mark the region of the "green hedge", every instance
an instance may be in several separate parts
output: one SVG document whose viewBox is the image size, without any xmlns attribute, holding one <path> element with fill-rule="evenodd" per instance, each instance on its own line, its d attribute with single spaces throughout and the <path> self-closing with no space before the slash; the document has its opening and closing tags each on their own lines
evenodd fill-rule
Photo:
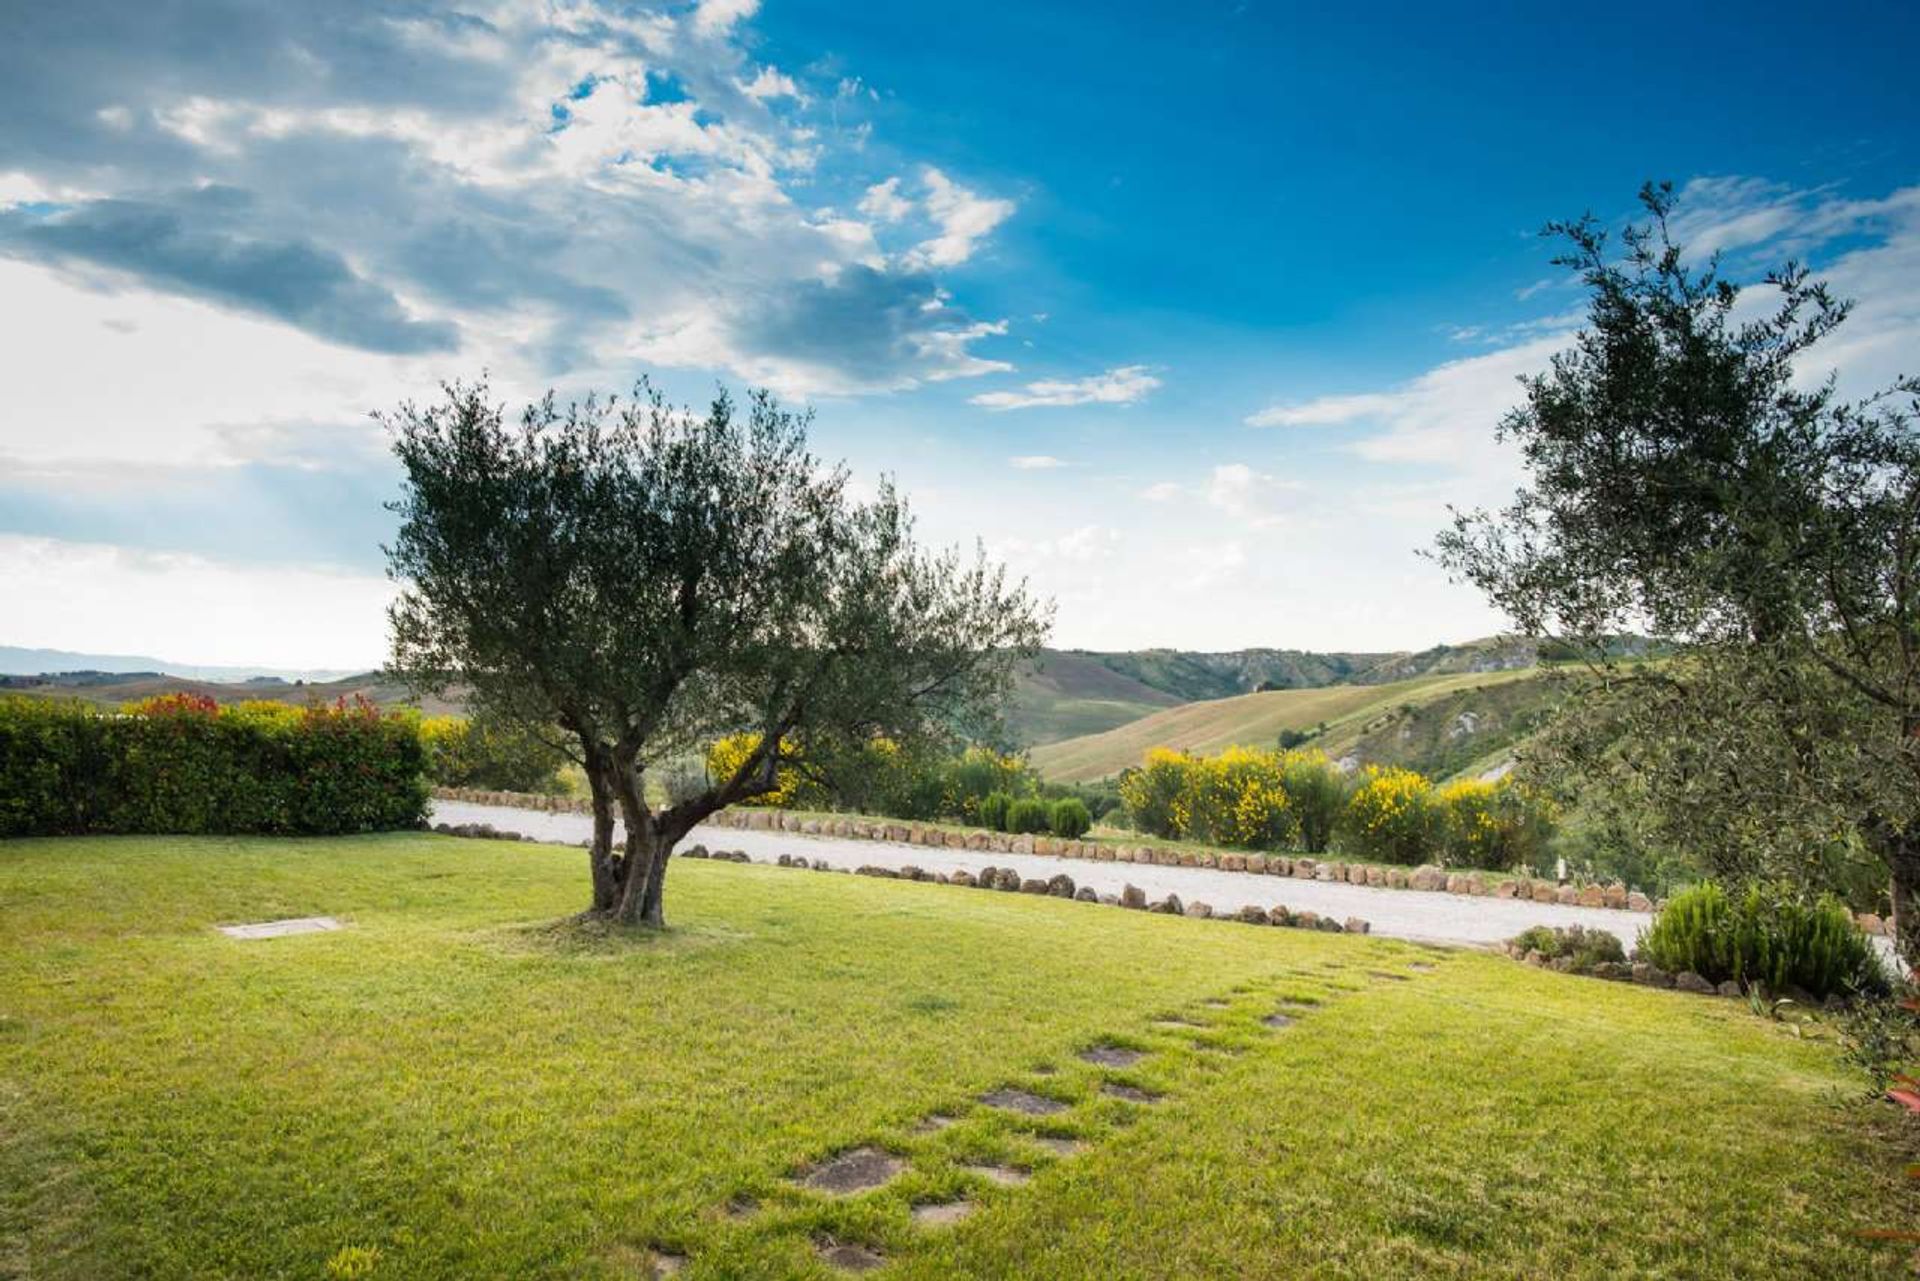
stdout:
<svg viewBox="0 0 1920 1281">
<path fill-rule="evenodd" d="M 425 756 L 415 718 L 383 714 L 369 704 L 297 708 L 267 702 L 218 707 L 203 697 L 176 694 L 108 715 L 79 704 L 22 698 L 0 698 L 0 836 L 87 834 L 328 834 L 418 826 L 426 812 Z"/>
</svg>

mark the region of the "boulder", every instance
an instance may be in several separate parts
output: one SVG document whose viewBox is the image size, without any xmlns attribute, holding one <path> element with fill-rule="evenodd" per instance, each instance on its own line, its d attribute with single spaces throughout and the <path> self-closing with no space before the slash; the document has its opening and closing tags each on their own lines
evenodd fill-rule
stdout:
<svg viewBox="0 0 1920 1281">
<path fill-rule="evenodd" d="M 1549 962 L 1548 967 L 1555 972 L 1562 973 L 1572 973 L 1574 966 L 1574 958 L 1570 956 L 1555 957 Z"/>
<path fill-rule="evenodd" d="M 1688 970 L 1676 974 L 1673 979 L 1673 985 L 1676 990 L 1699 994 L 1711 995 L 1717 992 L 1713 984 L 1695 972 Z"/>
<path fill-rule="evenodd" d="M 1578 905 L 1579 891 L 1575 886 L 1569 885 L 1559 886 L 1556 896 L 1556 901 L 1563 905 Z"/>
<path fill-rule="evenodd" d="M 965 845 L 968 850 L 976 852 L 986 851 L 990 843 L 989 833 L 981 831 L 967 833 Z"/>
<path fill-rule="evenodd" d="M 1244 923 L 1256 925 L 1267 925 L 1270 921 L 1266 910 L 1256 905 L 1244 905 L 1235 915 L 1234 919 Z"/>
<path fill-rule="evenodd" d="M 1372 887 L 1382 888 L 1386 886 L 1387 880 L 1386 869 L 1376 866 L 1371 866 L 1366 869 L 1365 883 Z"/>
<path fill-rule="evenodd" d="M 1486 896 L 1488 887 L 1484 877 L 1478 873 L 1469 873 L 1466 878 L 1466 892 L 1472 896 Z"/>
<path fill-rule="evenodd" d="M 861 865 L 856 870 L 857 875 L 893 879 L 897 879 L 898 873 L 892 869 L 873 865 Z"/>
<path fill-rule="evenodd" d="M 1388 888 L 1395 889 L 1408 889 L 1409 881 L 1407 872 L 1403 869 L 1397 868 L 1388 868 L 1385 872 L 1385 883 Z"/>
<path fill-rule="evenodd" d="M 1147 906 L 1147 899 L 1143 890 L 1131 884 L 1126 884 L 1120 896 L 1120 905 L 1126 908 L 1144 910 Z"/>
<path fill-rule="evenodd" d="M 1424 865 L 1414 869 L 1407 877 L 1408 886 L 1414 890 L 1433 891 L 1444 889 L 1446 884 L 1446 876 L 1439 868 L 1428 865 Z"/>
<path fill-rule="evenodd" d="M 1057 856 L 1058 850 L 1058 844 L 1052 837 L 1044 836 L 1036 836 L 1033 840 L 1033 854 L 1040 856 Z"/>
<path fill-rule="evenodd" d="M 920 881 L 926 878 L 926 874 L 922 868 L 914 865 L 903 865 L 899 870 L 900 879 L 911 881 Z"/>
<path fill-rule="evenodd" d="M 1004 868 L 997 871 L 994 888 L 1004 892 L 1018 892 L 1023 889 L 1023 880 L 1018 871 L 1012 868 Z"/>
<path fill-rule="evenodd" d="M 1243 861 L 1243 870 L 1251 873 L 1262 874 L 1268 870 L 1268 857 L 1258 854 L 1246 855 Z"/>
<path fill-rule="evenodd" d="M 1122 902 L 1120 896 L 1109 893 L 1101 893 L 1098 897 L 1099 904 L 1107 906 L 1120 906 Z"/>
<path fill-rule="evenodd" d="M 803 820 L 801 826 L 801 833 L 807 835 L 821 836 L 822 830 L 821 823 L 817 820 Z"/>
<path fill-rule="evenodd" d="M 811 865 L 811 869 L 818 872 L 825 872 L 833 870 L 831 865 L 827 860 L 821 859 L 815 859 Z"/>
<path fill-rule="evenodd" d="M 1094 848 L 1094 856 L 1096 860 L 1106 862 L 1115 861 L 1118 851 L 1115 847 L 1098 843 Z"/>
<path fill-rule="evenodd" d="M 1519 888 L 1518 884 L 1511 880 L 1498 882 L 1492 889 L 1492 896 L 1497 898 L 1510 899 L 1515 897 Z"/>
<path fill-rule="evenodd" d="M 1023 893 L 1031 895 L 1044 896 L 1049 894 L 1049 882 L 1038 878 L 1027 878 L 1020 883 L 1019 890 Z"/>
<path fill-rule="evenodd" d="M 1266 872 L 1271 875 L 1288 876 L 1292 874 L 1293 866 L 1293 860 L 1285 856 L 1269 855 L 1267 859 Z"/>
<path fill-rule="evenodd" d="M 1445 879 L 1445 891 L 1452 894 L 1466 894 L 1468 889 L 1467 878 L 1464 874 L 1456 873 L 1449 873 Z"/>
<path fill-rule="evenodd" d="M 1547 959 L 1544 954 L 1537 949 L 1529 948 L 1522 958 L 1526 964 L 1538 967 L 1544 967 Z"/>
<path fill-rule="evenodd" d="M 1004 854 L 1011 852 L 1012 838 L 1004 833 L 995 833 L 990 835 L 987 847 L 991 852 Z"/>
<path fill-rule="evenodd" d="M 1293 914 L 1283 905 L 1277 905 L 1268 910 L 1267 916 L 1271 925 L 1281 927 L 1291 927 L 1294 923 Z"/>
<path fill-rule="evenodd" d="M 1100 895 L 1090 886 L 1083 885 L 1079 887 L 1073 896 L 1077 901 L 1088 902 L 1098 902 Z"/>
<path fill-rule="evenodd" d="M 1597 884 L 1590 884 L 1577 890 L 1576 899 L 1577 904 L 1582 907 L 1599 908 L 1605 906 L 1605 890 Z"/>
<path fill-rule="evenodd" d="M 1650 912 L 1654 909 L 1651 900 L 1643 893 L 1636 891 L 1630 891 L 1626 898 L 1626 905 L 1629 910 L 1640 912 Z"/>
<path fill-rule="evenodd" d="M 1150 907 L 1150 911 L 1163 914 L 1178 915 L 1184 915 L 1184 906 L 1177 895 L 1169 894 L 1166 898 L 1155 903 Z"/>
<path fill-rule="evenodd" d="M 1557 887 L 1549 882 L 1540 881 L 1532 883 L 1532 901 L 1543 903 L 1551 903 L 1557 900 Z"/>
<path fill-rule="evenodd" d="M 1246 871 L 1246 857 L 1240 854 L 1228 853 L 1220 856 L 1220 870 L 1235 871 Z"/>
<path fill-rule="evenodd" d="M 1624 909 L 1627 905 L 1628 892 L 1625 886 L 1617 882 L 1608 885 L 1603 888 L 1603 905 L 1610 909 Z"/>
<path fill-rule="evenodd" d="M 1345 933 L 1364 934 L 1370 934 L 1370 923 L 1362 918 L 1350 917 L 1345 920 L 1343 927 Z"/>
<path fill-rule="evenodd" d="M 944 843 L 947 849 L 964 850 L 968 848 L 969 834 L 963 831 L 952 831 L 944 834 Z"/>
<path fill-rule="evenodd" d="M 1873 913 L 1860 913 L 1857 918 L 1857 924 L 1862 931 L 1870 935 L 1885 935 L 1885 924 L 1881 917 Z"/>
<path fill-rule="evenodd" d="M 1211 906 L 1204 902 L 1196 901 L 1185 906 L 1184 915 L 1191 918 L 1202 919 L 1209 919 L 1213 914 Z"/>
<path fill-rule="evenodd" d="M 1736 998 L 1742 997 L 1745 993 L 1737 981 L 1730 979 L 1719 984 L 1717 990 L 1719 995 L 1723 997 Z"/>
<path fill-rule="evenodd" d="M 680 853 L 679 857 L 691 859 L 709 859 L 709 852 L 703 844 L 695 844 Z"/>
<path fill-rule="evenodd" d="M 1602 961 L 1595 964 L 1591 972 L 1594 977 L 1615 981 L 1631 980 L 1633 967 L 1624 962 Z"/>
<path fill-rule="evenodd" d="M 1315 928 L 1321 932 L 1340 933 L 1344 931 L 1342 925 L 1331 917 L 1322 916 L 1315 924 Z"/>
<path fill-rule="evenodd" d="M 1074 897 L 1076 887 L 1072 878 L 1063 873 L 1050 878 L 1047 883 L 1047 892 L 1054 897 L 1070 898 Z"/>
<path fill-rule="evenodd" d="M 1192 851 L 1182 851 L 1178 859 L 1178 865 L 1191 868 L 1199 866 L 1199 856 Z"/>
<path fill-rule="evenodd" d="M 1634 962 L 1631 967 L 1631 978 L 1637 984 L 1659 988 L 1670 988 L 1675 985 L 1673 977 L 1659 967 L 1647 962 Z"/>
<path fill-rule="evenodd" d="M 1317 871 L 1315 860 L 1308 857 L 1292 860 L 1291 871 L 1292 876 L 1299 879 L 1315 879 Z"/>
<path fill-rule="evenodd" d="M 973 887 L 976 883 L 976 879 L 972 874 L 964 870 L 960 870 L 951 874 L 950 880 L 952 884 L 965 887 Z"/>
<path fill-rule="evenodd" d="M 1303 910 L 1293 915 L 1293 924 L 1301 928 L 1312 929 L 1317 928 L 1321 919 L 1317 913 L 1311 910 Z"/>
</svg>

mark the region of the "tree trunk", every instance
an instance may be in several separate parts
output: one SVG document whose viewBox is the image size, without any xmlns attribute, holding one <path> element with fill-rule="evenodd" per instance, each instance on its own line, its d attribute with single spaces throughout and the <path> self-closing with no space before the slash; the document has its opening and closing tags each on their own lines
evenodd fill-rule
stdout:
<svg viewBox="0 0 1920 1281">
<path fill-rule="evenodd" d="M 612 846 L 615 801 L 609 763 L 596 745 L 589 744 L 585 753 L 585 771 L 589 784 L 593 814 L 593 838 L 588 852 L 592 890 L 591 912 L 606 913 L 614 907 L 618 888 Z"/>
<path fill-rule="evenodd" d="M 663 830 L 656 817 L 649 812 L 641 795 L 641 778 L 630 762 L 615 761 L 613 773 L 626 830 L 624 853 L 620 863 L 617 890 L 610 916 L 619 923 L 664 928 L 662 884 L 665 874 L 665 865 L 677 834 Z"/>
<path fill-rule="evenodd" d="M 1909 970 L 1920 973 L 1920 838 L 1913 834 L 1883 829 L 1875 833 L 1878 849 L 1890 872 L 1892 911 L 1890 925 L 1893 931 L 1896 950 L 1902 962 Z"/>
</svg>

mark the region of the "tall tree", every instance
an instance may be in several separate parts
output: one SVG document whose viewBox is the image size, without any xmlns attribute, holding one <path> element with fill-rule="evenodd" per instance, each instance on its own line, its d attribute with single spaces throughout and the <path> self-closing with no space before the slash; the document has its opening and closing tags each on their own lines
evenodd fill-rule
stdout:
<svg viewBox="0 0 1920 1281">
<path fill-rule="evenodd" d="M 1717 257 L 1693 265 L 1672 235 L 1672 187 L 1648 185 L 1640 194 L 1647 216 L 1614 239 L 1590 216 L 1546 228 L 1566 247 L 1555 262 L 1578 272 L 1589 294 L 1587 325 L 1545 374 L 1525 380 L 1525 400 L 1499 428 L 1520 446 L 1530 480 L 1504 511 L 1461 513 L 1438 541 L 1438 557 L 1532 634 L 1561 636 L 1602 655 L 1608 634 L 1639 629 L 1682 642 L 1675 660 L 1607 670 L 1587 685 L 1572 725 L 1604 729 L 1570 758 L 1631 781 L 1663 839 L 1693 843 L 1712 867 L 1735 874 L 1823 875 L 1835 846 L 1865 847 L 1889 878 L 1901 949 L 1910 964 L 1920 960 L 1920 451 L 1914 430 L 1917 384 L 1904 379 L 1867 400 L 1848 403 L 1807 367 L 1809 353 L 1845 321 L 1849 307 L 1793 262 L 1763 277 L 1773 303 L 1723 277 Z"/>
<path fill-rule="evenodd" d="M 664 924 L 663 885 L 673 847 L 708 814 L 776 788 L 779 767 L 810 752 L 885 736 L 899 743 L 955 736 L 992 723 L 1017 663 L 1039 648 L 1050 612 L 983 557 L 920 550 L 906 505 L 888 482 L 867 502 L 850 496 L 845 467 L 823 468 L 806 448 L 808 418 L 784 410 L 765 392 L 751 395 L 743 415 L 724 393 L 703 416 L 672 407 L 643 383 L 635 396 L 558 406 L 551 394 L 511 422 L 484 383 L 447 386 L 443 401 L 382 415 L 405 476 L 389 570 L 403 588 L 391 609 L 391 669 L 418 689 L 462 693 L 477 709 L 560 742 L 583 768 L 592 795 L 591 911 L 623 923 Z M 731 773 L 686 786 L 682 764 L 717 736 L 745 731 L 758 738 Z M 679 782 L 666 804 L 649 803 L 649 774 Z M 616 816 L 626 836 L 615 848 Z"/>
</svg>

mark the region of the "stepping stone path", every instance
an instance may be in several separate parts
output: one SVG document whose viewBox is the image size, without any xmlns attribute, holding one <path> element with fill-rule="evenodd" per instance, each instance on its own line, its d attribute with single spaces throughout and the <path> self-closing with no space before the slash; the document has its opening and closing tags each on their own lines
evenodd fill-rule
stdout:
<svg viewBox="0 0 1920 1281">
<path fill-rule="evenodd" d="M 924 1227 L 944 1227 L 960 1222 L 971 1214 L 976 1207 L 972 1201 L 957 1200 L 952 1202 L 918 1204 L 912 1207 L 910 1214 L 914 1225 Z"/>
<path fill-rule="evenodd" d="M 684 1255 L 662 1251 L 654 1251 L 651 1256 L 651 1276 L 658 1279 L 677 1276 L 683 1271 L 688 1260 Z"/>
<path fill-rule="evenodd" d="M 1240 984 L 1231 990 L 1241 996 L 1280 992 L 1275 1009 L 1257 1021 L 1267 1029 L 1285 1029 L 1344 993 L 1367 991 L 1366 981 L 1337 981 L 1344 976 L 1406 982 L 1437 967 L 1421 960 L 1405 962 L 1408 973 L 1377 969 L 1361 970 L 1341 962 L 1324 961 L 1317 973 L 1297 966 L 1281 967 L 1262 982 Z M 1251 1027 L 1224 997 L 1202 998 L 1197 1004 L 1216 1015 L 1204 1021 L 1188 1013 L 1163 1014 L 1149 1019 L 1150 1028 L 1181 1033 L 1182 1047 L 1209 1054 L 1207 1058 L 1186 1060 L 1190 1084 L 1202 1084 L 1225 1069 L 1212 1055 L 1241 1055 L 1254 1043 L 1240 1034 Z M 794 1178 L 804 1188 L 842 1197 L 885 1186 L 907 1170 L 907 1159 L 867 1144 L 841 1153 Z M 1052 1116 L 1069 1110 L 1071 1103 L 1016 1086 L 1000 1086 L 979 1096 L 978 1102 L 988 1108 L 1024 1116 Z M 819 1258 L 832 1269 L 861 1274 L 886 1266 L 888 1258 L 871 1247 L 817 1235 L 812 1242 Z M 913 1226 L 932 1231 L 961 1223 L 980 1207 L 972 1199 L 957 1197 L 951 1200 L 913 1204 L 908 1211 Z M 1103 1041 L 1076 1052 L 1078 1061 L 1103 1069 L 1130 1069 L 1152 1052 Z M 1001 1187 L 1020 1187 L 1032 1179 L 1030 1170 L 992 1162 L 960 1163 L 959 1171 Z M 1080 1156 L 1092 1145 L 1087 1139 L 1027 1133 L 1023 1138 L 1059 1160 Z M 1139 1105 L 1158 1104 L 1166 1094 L 1108 1078 L 1098 1084 L 1099 1095 Z M 935 1111 L 912 1126 L 913 1135 L 930 1135 L 961 1123 L 965 1117 Z M 229 933 L 292 925 L 291 933 L 340 928 L 328 918 L 310 918 L 328 923 L 272 922 L 257 926 L 224 927 Z M 654 1277 L 677 1275 L 687 1262 L 685 1256 L 654 1250 Z M 727 1206 L 726 1217 L 743 1221 L 761 1208 L 751 1197 L 741 1196 Z M 1125 1110 L 1106 1115 L 1112 1134 L 1120 1134 L 1143 1114 Z M 1034 1067 L 1035 1075 L 1056 1076 L 1053 1066 Z M 273 937 L 248 932 L 235 937 Z M 1182 1063 L 1174 1049 L 1174 1070 Z"/>
<path fill-rule="evenodd" d="M 964 1171 L 1001 1186 L 1019 1186 L 1027 1182 L 1031 1176 L 1028 1172 L 1014 1167 L 990 1164 L 967 1164 L 959 1167 Z"/>
<path fill-rule="evenodd" d="M 986 1106 L 1035 1116 L 1052 1115 L 1066 1110 L 1070 1106 L 1062 1101 L 1015 1088 L 999 1088 L 980 1096 L 980 1102 Z"/>
<path fill-rule="evenodd" d="M 885 1257 L 865 1246 L 822 1241 L 816 1243 L 816 1250 L 821 1258 L 828 1266 L 851 1273 L 863 1273 L 876 1270 L 884 1266 L 886 1262 Z"/>
<path fill-rule="evenodd" d="M 1112 1045 L 1098 1045 L 1081 1052 L 1078 1057 L 1087 1062 L 1099 1066 L 1124 1068 L 1133 1066 L 1145 1056 L 1143 1051 Z"/>
<path fill-rule="evenodd" d="M 802 1181 L 805 1187 L 838 1195 L 849 1195 L 877 1188 L 897 1177 L 905 1169 L 905 1162 L 900 1158 L 876 1148 L 862 1146 L 835 1157 L 812 1170 Z"/>
<path fill-rule="evenodd" d="M 329 916 L 298 918 L 218 927 L 219 932 L 229 937 L 244 940 L 254 940 L 335 931 L 343 928 L 336 919 Z"/>
</svg>

